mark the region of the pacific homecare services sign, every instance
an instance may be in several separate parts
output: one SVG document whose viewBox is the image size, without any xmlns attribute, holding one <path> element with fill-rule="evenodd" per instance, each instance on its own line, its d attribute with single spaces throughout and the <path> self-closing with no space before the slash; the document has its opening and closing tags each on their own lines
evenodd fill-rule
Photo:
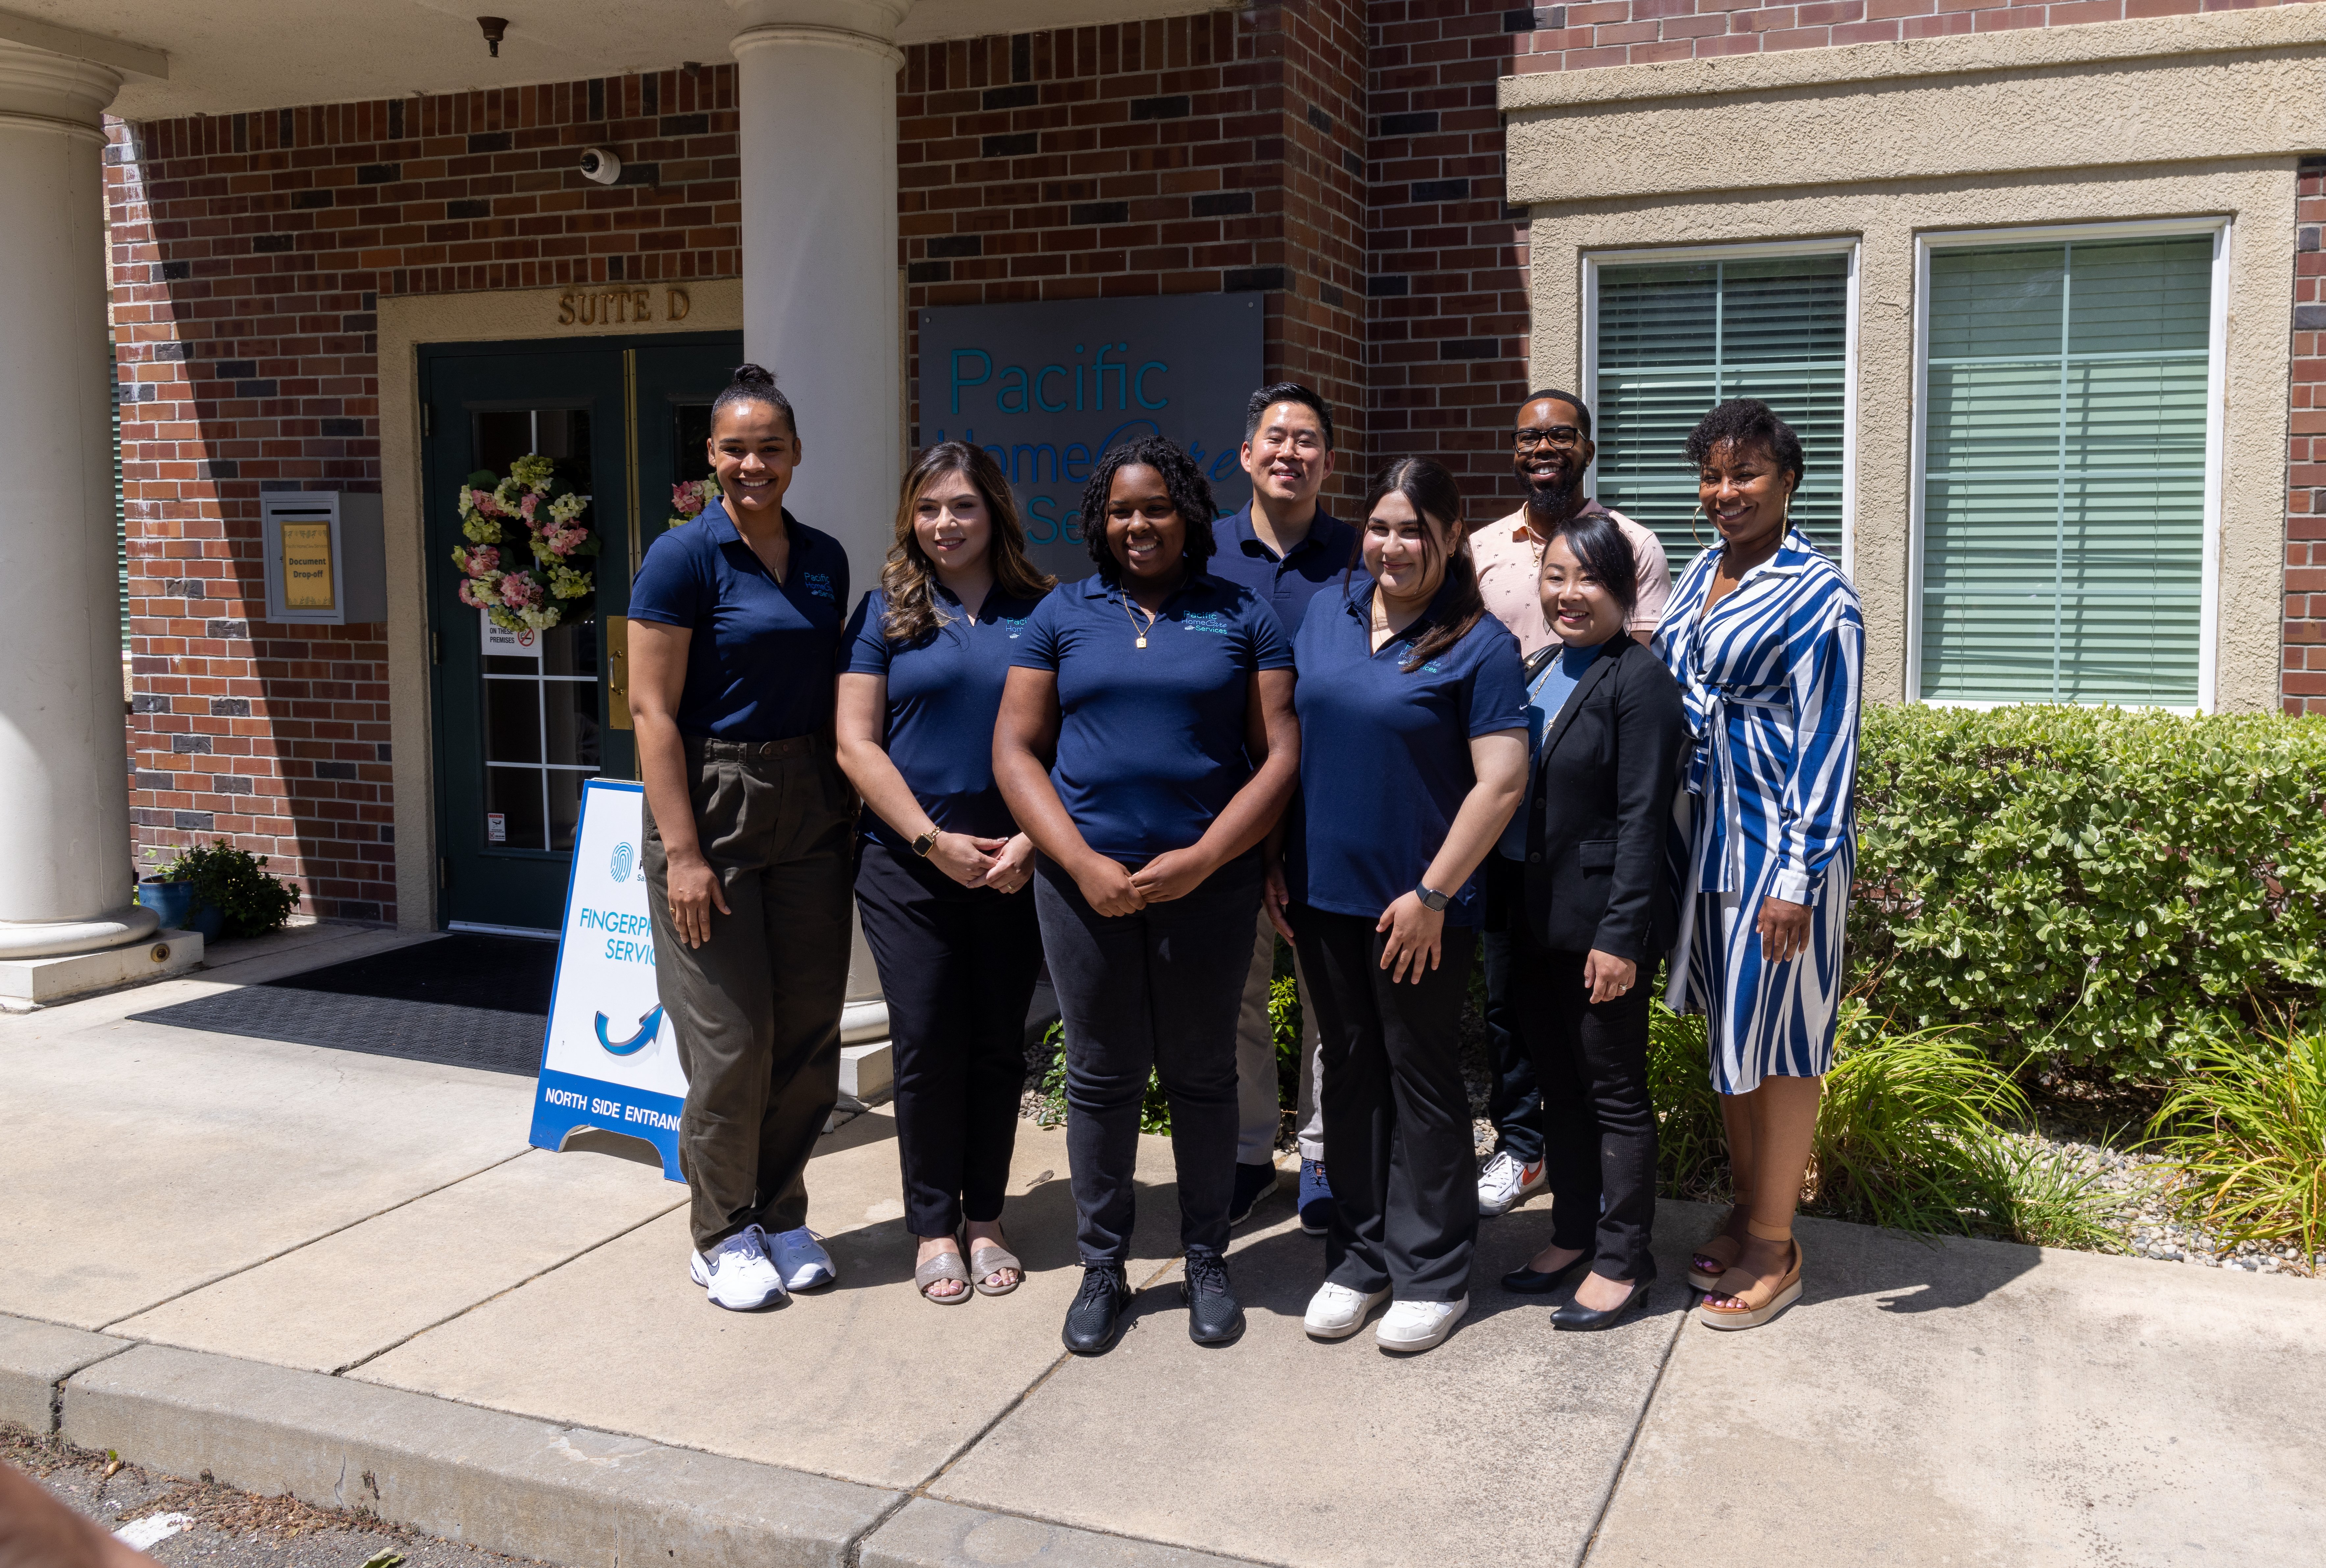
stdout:
<svg viewBox="0 0 2326 1568">
<path fill-rule="evenodd" d="M 1243 506 L 1250 487 L 1239 461 L 1245 402 L 1262 376 L 1264 295 L 1253 292 L 925 309 L 919 312 L 917 425 L 923 445 L 954 438 L 984 447 L 1010 478 L 1036 564 L 1068 581 L 1092 573 L 1079 514 L 1082 491 L 1098 455 L 1122 442 L 1160 434 L 1187 450 L 1209 479 L 1223 515 Z"/>
<path fill-rule="evenodd" d="M 667 1178 L 681 1181 L 677 1130 L 688 1084 L 677 1058 L 675 1029 L 660 1006 L 643 867 L 643 789 L 637 783 L 593 778 L 585 784 L 529 1143 L 554 1150 L 577 1128 L 596 1127 L 647 1140 L 661 1152 Z"/>
</svg>

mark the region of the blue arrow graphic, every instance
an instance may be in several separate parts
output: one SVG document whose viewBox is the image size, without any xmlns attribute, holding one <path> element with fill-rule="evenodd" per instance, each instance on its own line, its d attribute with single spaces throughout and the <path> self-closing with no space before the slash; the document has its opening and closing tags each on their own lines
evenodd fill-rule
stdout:
<svg viewBox="0 0 2326 1568">
<path fill-rule="evenodd" d="M 637 1053 L 656 1035 L 664 1009 L 659 1005 L 640 1018 L 637 1031 L 628 1039 L 619 1044 L 609 1038 L 607 1016 L 601 1011 L 595 1015 L 596 1034 L 601 1046 L 610 1054 L 625 1056 Z"/>
</svg>

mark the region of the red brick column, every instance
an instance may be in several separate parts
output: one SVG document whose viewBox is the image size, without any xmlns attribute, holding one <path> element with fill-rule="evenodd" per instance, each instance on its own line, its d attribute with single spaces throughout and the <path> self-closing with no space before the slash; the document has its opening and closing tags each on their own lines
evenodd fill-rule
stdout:
<svg viewBox="0 0 2326 1568">
<path fill-rule="evenodd" d="M 2293 366 L 2290 390 L 2288 475 L 2281 700 L 2285 712 L 2326 714 L 2326 250 L 2321 250 L 2321 226 L 2326 226 L 2326 158 L 2302 162 L 2298 181 L 2293 320 Z"/>
</svg>

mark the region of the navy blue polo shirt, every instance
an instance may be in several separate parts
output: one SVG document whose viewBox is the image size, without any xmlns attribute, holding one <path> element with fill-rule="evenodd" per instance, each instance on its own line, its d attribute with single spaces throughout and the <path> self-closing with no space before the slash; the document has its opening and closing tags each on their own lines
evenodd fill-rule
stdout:
<svg viewBox="0 0 2326 1568">
<path fill-rule="evenodd" d="M 791 542 L 786 582 L 779 584 L 738 533 L 720 501 L 714 501 L 691 523 L 665 533 L 650 545 L 630 590 L 629 618 L 688 628 L 693 634 L 676 724 L 682 734 L 759 743 L 818 733 L 832 721 L 849 572 L 845 552 L 836 540 L 783 514 Z"/>
<path fill-rule="evenodd" d="M 1273 614 L 1246 587 L 1212 576 L 1194 577 L 1175 594 L 1156 619 L 1144 650 L 1135 645 L 1146 615 L 1132 611 L 1123 595 L 1095 576 L 1057 588 L 1037 606 L 1011 652 L 1011 665 L 1055 672 L 1062 721 L 1051 777 L 1067 813 L 1093 851 L 1134 868 L 1158 854 L 1195 844 L 1253 771 L 1244 747 L 1251 676 L 1256 671 L 1291 668 L 1292 650 Z"/>
<path fill-rule="evenodd" d="M 1372 589 L 1369 582 L 1343 599 L 1320 601 L 1305 621 L 1298 645 L 1300 677 L 1295 698 L 1301 728 L 1303 814 L 1286 866 L 1291 899 L 1327 912 L 1373 918 L 1420 882 L 1475 780 L 1468 744 L 1475 736 L 1525 728 L 1526 682 L 1516 638 L 1489 614 L 1459 640 L 1410 673 L 1402 668 L 1406 653 L 1436 619 L 1437 605 L 1375 654 L 1369 648 Z M 1444 912 L 1449 924 L 1477 924 L 1475 875 Z"/>
<path fill-rule="evenodd" d="M 1275 614 L 1288 639 L 1297 641 L 1310 599 L 1327 587 L 1338 588 L 1355 556 L 1359 530 L 1317 508 L 1307 536 L 1281 558 L 1258 538 L 1248 506 L 1213 524 L 1216 551 L 1206 565 L 1212 574 L 1250 588 Z"/>
<path fill-rule="evenodd" d="M 932 821 L 944 830 L 990 838 L 1007 838 L 1018 831 L 992 776 L 992 740 L 1010 658 L 1039 599 L 1012 598 L 998 589 L 990 591 L 973 625 L 956 597 L 938 584 L 935 595 L 946 621 L 910 642 L 890 642 L 880 629 L 889 605 L 883 589 L 872 589 L 861 600 L 849 625 L 844 673 L 884 676 L 887 682 L 886 747 L 890 759 Z M 862 816 L 864 836 L 900 850 L 909 850 L 909 840 L 873 811 Z"/>
</svg>

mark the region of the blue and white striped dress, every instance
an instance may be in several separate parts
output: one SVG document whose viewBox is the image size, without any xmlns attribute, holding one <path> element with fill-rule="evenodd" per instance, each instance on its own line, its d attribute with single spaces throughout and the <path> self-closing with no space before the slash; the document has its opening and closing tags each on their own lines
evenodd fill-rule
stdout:
<svg viewBox="0 0 2326 1568">
<path fill-rule="evenodd" d="M 1844 933 L 1856 858 L 1854 807 L 1864 641 L 1859 598 L 1838 568 L 1798 530 L 1791 530 L 1772 559 L 1747 572 L 1737 588 L 1700 619 L 1725 544 L 1703 552 L 1677 583 L 1652 643 L 1680 686 L 1696 743 L 1681 802 L 1690 821 L 1680 923 L 1666 1001 L 1676 1010 L 1707 1015 L 1713 1087 L 1725 1095 L 1751 1092 L 1765 1076 L 1821 1076 L 1830 1069 L 1842 983 Z M 1809 950 L 1784 964 L 1765 963 L 1755 927 L 1762 899 L 1770 895 L 1814 907 Z"/>
</svg>

